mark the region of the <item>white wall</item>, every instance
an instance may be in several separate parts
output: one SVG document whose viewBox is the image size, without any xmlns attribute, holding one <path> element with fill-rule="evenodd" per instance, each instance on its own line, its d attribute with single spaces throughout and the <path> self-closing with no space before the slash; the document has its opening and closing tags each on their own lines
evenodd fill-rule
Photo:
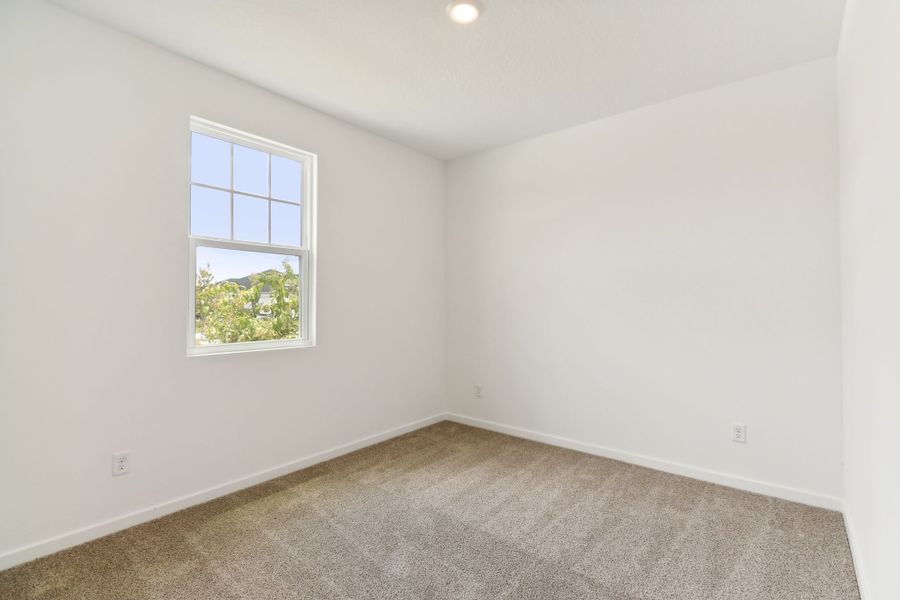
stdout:
<svg viewBox="0 0 900 600">
<path fill-rule="evenodd" d="M 457 413 L 489 421 L 693 467 L 679 471 L 820 504 L 837 507 L 841 490 L 840 332 L 835 63 L 828 59 L 677 99 L 449 163 L 447 180 L 448 399 Z M 747 423 L 749 443 L 742 445 L 729 441 L 732 421 Z M 701 469 L 773 485 L 736 481 Z M 483 385 L 483 399 L 473 398 L 473 383 Z"/>
<path fill-rule="evenodd" d="M 900 4 L 894 0 L 849 0 L 847 7 L 839 54 L 839 116 L 843 286 L 844 363 L 845 513 L 861 586 L 867 600 L 895 599 L 900 589 Z"/>
<path fill-rule="evenodd" d="M 0 345 L 0 567 L 30 555 L 11 551 L 69 531 L 201 490 L 435 414 L 443 409 L 444 331 L 443 216 L 444 164 L 229 77 L 40 2 L 4 0 L 0 9 Z M 187 359 L 185 344 L 188 268 L 188 118 L 193 114 L 319 153 L 318 348 Z M 111 451 L 132 450 L 132 473 L 115 479 L 110 476 Z"/>
</svg>

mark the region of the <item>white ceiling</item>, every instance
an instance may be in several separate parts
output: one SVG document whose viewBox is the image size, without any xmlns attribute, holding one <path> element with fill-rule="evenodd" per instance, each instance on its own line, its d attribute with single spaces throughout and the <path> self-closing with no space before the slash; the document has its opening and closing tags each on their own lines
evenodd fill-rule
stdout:
<svg viewBox="0 0 900 600">
<path fill-rule="evenodd" d="M 459 26 L 446 19 L 446 0 L 53 0 L 53 2 L 439 158 L 457 157 L 802 62 L 835 54 L 844 0 L 482 0 L 483 17 L 473 25 Z"/>
</svg>

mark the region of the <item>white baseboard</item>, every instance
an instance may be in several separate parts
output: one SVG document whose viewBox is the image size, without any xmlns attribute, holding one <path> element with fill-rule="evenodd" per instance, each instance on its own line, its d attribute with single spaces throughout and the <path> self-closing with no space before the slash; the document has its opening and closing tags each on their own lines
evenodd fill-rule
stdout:
<svg viewBox="0 0 900 600">
<path fill-rule="evenodd" d="M 869 593 L 869 587 L 862 563 L 862 556 L 858 544 L 858 540 L 854 523 L 845 506 L 843 512 L 843 516 L 845 528 L 847 534 L 851 555 L 856 576 L 860 600 L 873 600 Z"/>
<path fill-rule="evenodd" d="M 840 498 L 814 492 L 761 481 L 661 459 L 642 455 L 566 438 L 452 413 L 448 413 L 445 418 L 452 421 L 505 434 L 608 458 L 653 469 L 747 491 L 823 508 L 840 511 L 843 506 Z"/>
<path fill-rule="evenodd" d="M 0 555 L 0 570 L 5 569 L 61 550 L 87 542 L 104 536 L 234 492 L 401 435 L 444 420 L 445 414 L 438 414 L 339 446 L 183 496 L 143 508 L 8 551 Z"/>
</svg>

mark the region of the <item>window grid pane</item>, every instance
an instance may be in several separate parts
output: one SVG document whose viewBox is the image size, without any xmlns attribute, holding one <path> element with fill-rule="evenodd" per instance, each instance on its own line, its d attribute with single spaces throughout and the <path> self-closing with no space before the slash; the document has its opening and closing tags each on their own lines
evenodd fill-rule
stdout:
<svg viewBox="0 0 900 600">
<path fill-rule="evenodd" d="M 220 187 L 230 186 L 231 176 L 231 143 L 192 131 L 191 140 L 191 177 L 192 183 L 198 183 Z"/>
<path fill-rule="evenodd" d="M 271 163 L 272 178 L 270 182 L 271 198 L 296 203 L 302 202 L 302 164 L 301 162 L 273 155 Z"/>
<path fill-rule="evenodd" d="M 271 235 L 272 243 L 279 245 L 300 248 L 302 244 L 302 206 L 297 204 L 274 200 L 270 201 L 273 213 L 276 217 L 273 222 L 271 230 Z"/>
<path fill-rule="evenodd" d="M 262 196 L 270 196 L 269 184 L 269 170 L 270 154 L 241 145 L 233 144 L 233 165 L 232 169 L 233 177 L 232 187 L 234 191 L 250 193 Z"/>
<path fill-rule="evenodd" d="M 248 241 L 260 243 L 267 243 L 269 235 L 268 201 L 234 192 L 232 201 L 234 208 L 234 230 L 233 239 L 241 241 Z"/>
<path fill-rule="evenodd" d="M 228 239 L 231 233 L 230 194 L 224 191 L 198 185 L 191 185 L 191 234 L 224 239 Z"/>
</svg>

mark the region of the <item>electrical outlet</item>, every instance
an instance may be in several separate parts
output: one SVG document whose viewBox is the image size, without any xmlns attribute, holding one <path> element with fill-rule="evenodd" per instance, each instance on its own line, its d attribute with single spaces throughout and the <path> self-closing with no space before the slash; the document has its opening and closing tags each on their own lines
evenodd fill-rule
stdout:
<svg viewBox="0 0 900 600">
<path fill-rule="evenodd" d="M 474 397 L 478 399 L 482 398 L 482 388 L 481 384 L 474 384 L 473 389 Z"/>
<path fill-rule="evenodd" d="M 747 428 L 745 424 L 739 423 L 732 423 L 732 441 L 738 443 L 747 443 Z"/>
<path fill-rule="evenodd" d="M 119 451 L 112 454 L 112 475 L 115 476 L 126 474 L 130 471 L 130 451 Z"/>
</svg>

